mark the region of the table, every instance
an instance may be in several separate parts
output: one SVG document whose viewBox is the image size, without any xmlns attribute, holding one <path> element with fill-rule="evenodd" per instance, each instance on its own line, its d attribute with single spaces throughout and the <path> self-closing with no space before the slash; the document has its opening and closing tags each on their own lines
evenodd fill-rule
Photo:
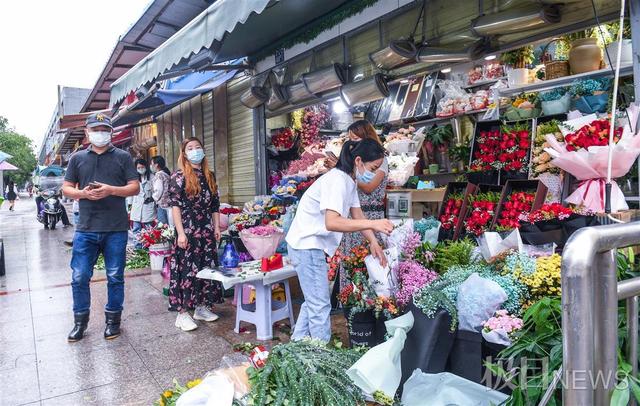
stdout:
<svg viewBox="0 0 640 406">
<path fill-rule="evenodd" d="M 213 280 L 221 283 L 225 289 L 246 283 L 251 284 L 256 290 L 255 310 L 251 309 L 252 305 L 246 309 L 243 305 L 242 287 L 236 288 L 236 315 L 235 332 L 239 334 L 241 320 L 256 325 L 256 336 L 258 340 L 269 340 L 273 338 L 273 324 L 280 320 L 289 319 L 292 327 L 294 326 L 293 309 L 288 281 L 287 279 L 296 275 L 295 269 L 289 262 L 287 258 L 283 258 L 284 268 L 265 273 L 260 270 L 261 261 L 255 261 L 244 263 L 239 267 L 231 270 L 222 268 L 211 269 L 206 268 L 198 272 L 197 277 L 203 279 Z M 272 285 L 276 283 L 283 283 L 285 287 L 285 303 L 277 302 L 272 304 Z"/>
</svg>

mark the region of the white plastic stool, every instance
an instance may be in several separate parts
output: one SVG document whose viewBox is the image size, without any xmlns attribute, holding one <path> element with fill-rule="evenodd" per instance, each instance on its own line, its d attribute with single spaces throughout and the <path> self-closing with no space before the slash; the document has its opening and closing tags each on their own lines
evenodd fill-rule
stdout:
<svg viewBox="0 0 640 406">
<path fill-rule="evenodd" d="M 251 283 L 247 283 L 255 288 L 256 296 L 255 303 L 249 304 L 243 304 L 243 290 L 244 284 L 235 285 L 235 300 L 237 304 L 236 311 L 236 322 L 234 331 L 240 334 L 240 322 L 243 321 L 256 325 L 256 336 L 258 340 L 271 340 L 273 337 L 273 324 L 281 320 L 288 318 L 293 329 L 294 323 L 293 310 L 288 279 L 273 283 L 275 284 L 284 283 L 286 303 L 272 300 L 272 284 L 265 285 L 259 282 Z"/>
</svg>

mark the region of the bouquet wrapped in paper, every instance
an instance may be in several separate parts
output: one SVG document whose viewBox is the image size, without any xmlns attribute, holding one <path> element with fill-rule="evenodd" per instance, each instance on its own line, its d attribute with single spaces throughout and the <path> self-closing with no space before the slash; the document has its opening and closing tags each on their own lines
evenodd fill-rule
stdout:
<svg viewBox="0 0 640 406">
<path fill-rule="evenodd" d="M 278 246 L 284 237 L 284 232 L 279 228 L 269 225 L 264 226 L 258 226 L 242 230 L 240 233 L 240 237 L 250 255 L 255 259 L 268 258 L 275 254 Z"/>
<path fill-rule="evenodd" d="M 561 125 L 561 129 L 564 135 L 564 144 L 559 143 L 552 135 L 547 136 L 547 141 L 551 147 L 545 149 L 552 157 L 552 164 L 574 176 L 581 181 L 580 185 L 565 201 L 569 203 L 584 207 L 595 212 L 604 212 L 605 206 L 605 188 L 607 173 L 609 145 L 609 119 L 598 119 L 594 114 L 566 122 Z M 635 127 L 640 111 L 636 105 L 632 105 L 627 111 L 629 116 L 629 121 L 625 120 L 625 126 L 616 128 L 614 135 L 613 155 L 611 172 L 614 179 L 624 176 L 629 170 L 640 153 L 640 137 L 635 134 Z M 615 181 L 612 181 L 611 204 L 611 210 L 615 212 L 628 209 L 624 195 Z"/>
</svg>

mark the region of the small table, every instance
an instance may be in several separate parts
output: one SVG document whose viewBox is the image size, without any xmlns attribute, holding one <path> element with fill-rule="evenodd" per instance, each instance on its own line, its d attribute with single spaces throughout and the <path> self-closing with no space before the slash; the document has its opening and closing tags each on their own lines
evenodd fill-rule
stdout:
<svg viewBox="0 0 640 406">
<path fill-rule="evenodd" d="M 206 268 L 198 272 L 197 277 L 203 279 L 218 281 L 223 285 L 224 289 L 228 289 L 236 285 L 251 284 L 256 291 L 255 311 L 243 308 L 242 287 L 236 288 L 236 323 L 235 332 L 239 333 L 240 322 L 244 321 L 254 324 L 256 328 L 256 335 L 258 340 L 271 340 L 273 336 L 273 323 L 283 319 L 289 318 L 292 328 L 294 324 L 293 311 L 289 286 L 287 279 L 297 275 L 294 268 L 285 258 L 285 264 L 283 268 L 265 273 L 260 270 L 260 261 L 254 261 L 243 263 L 239 268 L 231 269 L 218 268 L 214 269 Z M 272 285 L 276 283 L 283 283 L 285 287 L 285 293 L 286 301 L 282 307 L 272 308 Z"/>
</svg>

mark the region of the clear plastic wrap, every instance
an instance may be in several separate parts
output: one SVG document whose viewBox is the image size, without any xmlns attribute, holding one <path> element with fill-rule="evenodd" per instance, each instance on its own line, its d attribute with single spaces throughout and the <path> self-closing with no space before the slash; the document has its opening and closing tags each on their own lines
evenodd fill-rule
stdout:
<svg viewBox="0 0 640 406">
<path fill-rule="evenodd" d="M 445 80 L 441 80 L 438 85 L 443 94 L 443 96 L 437 105 L 436 115 L 439 117 L 446 117 L 466 112 L 472 110 L 471 107 L 469 94 L 462 88 L 460 82 Z"/>
<path fill-rule="evenodd" d="M 457 305 L 459 321 L 459 329 L 463 330 L 479 332 L 483 325 L 483 323 L 493 315 L 507 299 L 507 295 L 503 288 L 496 282 L 480 277 L 477 273 L 473 273 L 459 287 L 457 298 Z"/>
</svg>

